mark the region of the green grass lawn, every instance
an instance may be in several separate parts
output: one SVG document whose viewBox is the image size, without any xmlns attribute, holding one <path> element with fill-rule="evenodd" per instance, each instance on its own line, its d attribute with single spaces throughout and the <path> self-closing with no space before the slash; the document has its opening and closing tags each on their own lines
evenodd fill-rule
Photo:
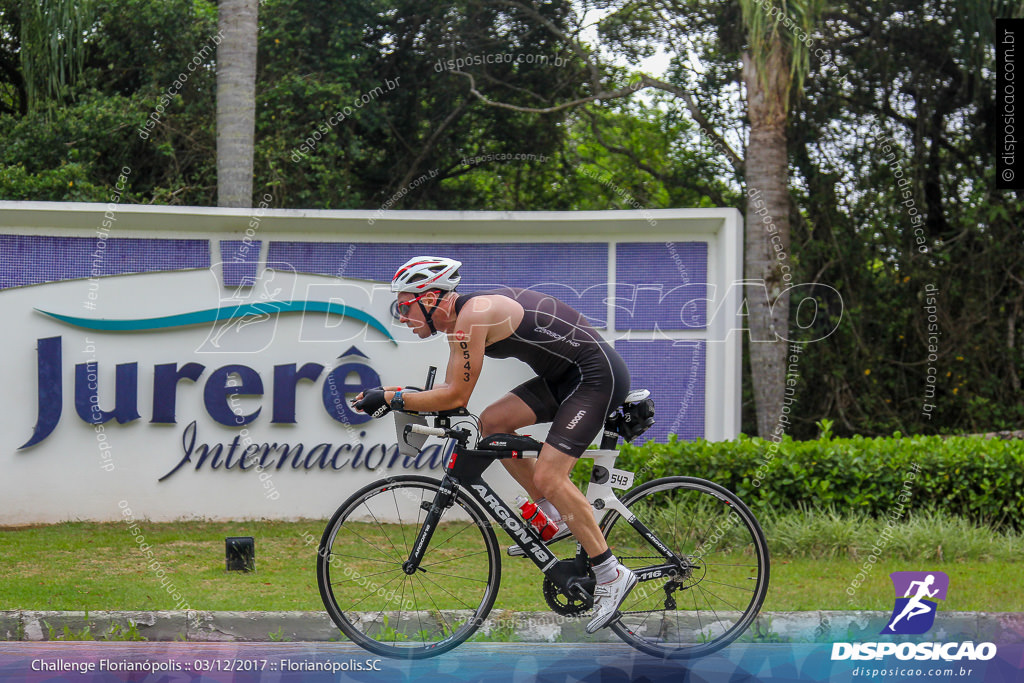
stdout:
<svg viewBox="0 0 1024 683">
<path fill-rule="evenodd" d="M 322 610 L 315 573 L 316 547 L 325 523 L 322 519 L 293 522 L 193 522 L 161 523 L 139 522 L 140 531 L 152 548 L 153 560 L 142 554 L 125 524 L 72 523 L 0 530 L 0 609 L 55 610 L 146 610 L 175 609 L 175 600 L 149 565 L 155 559 L 166 573 L 165 581 L 183 596 L 193 610 Z M 862 565 L 864 557 L 819 559 L 775 554 L 772 565 L 770 588 L 764 611 L 805 610 L 892 609 L 893 593 L 888 573 L 903 570 L 940 570 L 950 575 L 950 591 L 943 610 L 1001 611 L 1024 612 L 1024 584 L 1019 561 L 1004 559 L 957 561 L 909 560 L 883 555 L 850 604 L 846 591 Z M 502 583 L 494 610 L 547 610 L 540 590 L 542 577 L 529 560 L 502 556 Z M 256 547 L 256 573 L 226 572 L 223 540 L 229 536 L 254 536 Z M 573 551 L 573 544 L 564 542 L 554 548 L 564 555 Z M 499 542 L 503 549 L 509 542 L 499 530 Z"/>
</svg>

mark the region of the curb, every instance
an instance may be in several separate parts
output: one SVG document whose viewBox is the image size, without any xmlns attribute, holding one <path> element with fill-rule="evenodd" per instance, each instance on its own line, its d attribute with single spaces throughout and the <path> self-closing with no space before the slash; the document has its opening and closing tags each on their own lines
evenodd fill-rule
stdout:
<svg viewBox="0 0 1024 683">
<path fill-rule="evenodd" d="M 232 611 L 99 611 L 93 612 L 0 610 L 0 641 L 101 640 L 125 640 L 122 634 L 132 629 L 143 639 L 153 641 L 223 642 L 325 642 L 347 640 L 323 611 L 238 612 Z M 762 642 L 824 642 L 892 639 L 879 634 L 891 614 L 883 611 L 811 611 L 807 612 L 762 612 L 746 635 Z M 618 642 L 617 636 L 609 628 L 592 635 L 584 633 L 585 619 L 562 617 L 551 612 L 516 612 L 507 610 L 493 612 L 478 632 L 486 639 L 498 641 L 583 643 Z M 954 640 L 1024 642 L 1024 613 L 942 612 L 927 637 L 933 640 Z"/>
</svg>

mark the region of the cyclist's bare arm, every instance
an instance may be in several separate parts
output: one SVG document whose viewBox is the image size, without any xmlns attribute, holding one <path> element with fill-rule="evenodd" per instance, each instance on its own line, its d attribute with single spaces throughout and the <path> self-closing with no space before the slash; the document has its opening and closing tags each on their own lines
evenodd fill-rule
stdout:
<svg viewBox="0 0 1024 683">
<path fill-rule="evenodd" d="M 427 391 L 403 395 L 406 409 L 414 411 L 433 411 L 446 410 L 467 406 L 480 374 L 486 345 L 510 336 L 523 315 L 523 307 L 511 299 L 501 296 L 484 296 L 471 299 L 457 317 L 454 331 L 448 335 L 450 354 L 444 384 Z"/>
</svg>

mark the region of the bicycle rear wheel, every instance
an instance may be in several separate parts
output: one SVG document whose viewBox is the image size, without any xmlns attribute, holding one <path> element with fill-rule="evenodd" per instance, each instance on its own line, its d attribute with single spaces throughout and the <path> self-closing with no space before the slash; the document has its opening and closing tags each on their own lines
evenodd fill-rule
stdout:
<svg viewBox="0 0 1024 683">
<path fill-rule="evenodd" d="M 416 659 L 442 654 L 468 639 L 482 623 L 494 603 L 500 580 L 500 556 L 496 537 L 482 509 L 461 492 L 434 531 L 418 570 L 410 576 L 402 570 L 441 482 L 412 474 L 375 482 L 357 492 L 341 505 L 326 527 L 318 550 L 317 575 L 321 596 L 331 618 L 345 635 L 364 648 L 382 656 Z"/>
<path fill-rule="evenodd" d="M 667 560 L 618 513 L 611 510 L 600 525 L 609 545 L 618 560 L 638 574 L 640 581 L 620 607 L 623 617 L 611 626 L 618 636 L 640 650 L 659 657 L 682 658 L 705 656 L 731 643 L 745 631 L 755 619 L 767 592 L 769 580 L 769 556 L 765 537 L 751 511 L 733 493 L 711 482 L 687 477 L 671 477 L 652 481 L 628 492 L 621 502 L 684 562 L 682 570 L 672 569 L 674 575 L 644 580 L 659 573 L 653 568 L 666 565 Z"/>
</svg>

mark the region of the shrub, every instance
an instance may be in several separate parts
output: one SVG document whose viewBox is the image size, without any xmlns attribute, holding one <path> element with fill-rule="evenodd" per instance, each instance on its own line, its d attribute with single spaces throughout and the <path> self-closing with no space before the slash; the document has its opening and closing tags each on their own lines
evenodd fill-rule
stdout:
<svg viewBox="0 0 1024 683">
<path fill-rule="evenodd" d="M 786 437 L 780 443 L 743 436 L 732 442 L 681 442 L 671 437 L 669 443 L 625 444 L 616 465 L 636 473 L 636 484 L 662 476 L 687 475 L 714 481 L 738 494 L 755 511 L 822 508 L 866 514 L 872 517 L 902 517 L 908 512 L 938 511 L 997 528 L 1024 528 L 1024 442 L 965 437 L 914 436 L 905 438 L 898 434 L 888 438 L 821 439 L 814 441 L 794 441 Z"/>
</svg>

